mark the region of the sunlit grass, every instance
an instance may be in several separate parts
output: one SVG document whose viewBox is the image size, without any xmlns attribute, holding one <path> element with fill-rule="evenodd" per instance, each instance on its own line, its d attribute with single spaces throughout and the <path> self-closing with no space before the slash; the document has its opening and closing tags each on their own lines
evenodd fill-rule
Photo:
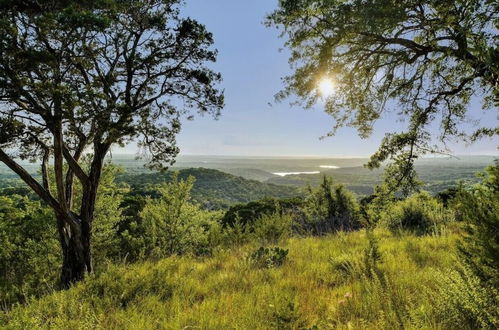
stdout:
<svg viewBox="0 0 499 330">
<path fill-rule="evenodd" d="M 319 328 L 370 328 L 417 327 L 439 328 L 432 311 L 432 293 L 435 289 L 434 274 L 452 267 L 455 236 L 451 235 L 435 237 L 394 236 L 384 231 L 376 231 L 383 259 L 379 265 L 380 277 L 368 278 L 362 268 L 364 248 L 368 245 L 365 232 L 346 233 L 319 238 L 294 238 L 281 242 L 279 246 L 289 250 L 287 261 L 280 267 L 269 269 L 254 268 L 246 257 L 258 246 L 248 245 L 228 251 L 220 251 L 210 258 L 201 259 L 173 257 L 154 263 L 149 262 L 133 265 L 113 265 L 103 274 L 90 278 L 68 291 L 60 292 L 17 308 L 7 314 L 1 315 L 0 324 L 9 328 L 50 328 L 73 329 L 97 328 L 132 329 L 180 329 L 184 328 L 229 329 L 307 328 L 315 325 Z"/>
</svg>

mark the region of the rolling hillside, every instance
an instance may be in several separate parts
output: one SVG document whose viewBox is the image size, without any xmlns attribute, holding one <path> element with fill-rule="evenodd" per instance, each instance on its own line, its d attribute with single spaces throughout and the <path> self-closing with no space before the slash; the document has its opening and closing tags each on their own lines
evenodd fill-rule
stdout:
<svg viewBox="0 0 499 330">
<path fill-rule="evenodd" d="M 192 193 L 193 199 L 208 208 L 216 209 L 226 207 L 238 203 L 243 203 L 268 197 L 284 198 L 293 197 L 300 195 L 300 190 L 296 187 L 278 185 L 271 183 L 265 183 L 254 180 L 250 180 L 237 176 L 212 169 L 198 168 L 189 168 L 178 171 L 180 180 L 192 176 L 196 178 Z M 170 181 L 172 178 L 173 172 L 167 172 L 163 173 L 122 174 L 117 179 L 118 182 L 126 182 L 136 191 L 144 191 L 148 189 L 148 186 Z"/>
</svg>

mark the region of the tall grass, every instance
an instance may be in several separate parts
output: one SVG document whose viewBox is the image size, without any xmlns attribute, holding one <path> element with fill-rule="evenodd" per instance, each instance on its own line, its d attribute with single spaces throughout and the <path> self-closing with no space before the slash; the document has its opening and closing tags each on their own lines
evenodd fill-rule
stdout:
<svg viewBox="0 0 499 330">
<path fill-rule="evenodd" d="M 112 265 L 100 275 L 89 278 L 68 291 L 56 293 L 0 315 L 0 326 L 9 329 L 53 328 L 70 329 L 180 329 L 196 328 L 207 329 L 263 329 L 336 328 L 341 329 L 452 328 L 452 322 L 443 322 L 442 314 L 435 308 L 435 295 L 438 291 L 437 274 L 453 269 L 455 236 L 448 235 L 436 237 L 407 235 L 395 236 L 385 230 L 377 229 L 369 240 L 365 231 L 336 234 L 324 237 L 292 238 L 279 241 L 279 246 L 289 251 L 285 262 L 278 267 L 265 268 L 249 266 L 245 259 L 257 248 L 257 242 L 227 251 L 221 250 L 209 258 L 171 257 L 154 263 L 148 262 L 132 265 Z"/>
</svg>

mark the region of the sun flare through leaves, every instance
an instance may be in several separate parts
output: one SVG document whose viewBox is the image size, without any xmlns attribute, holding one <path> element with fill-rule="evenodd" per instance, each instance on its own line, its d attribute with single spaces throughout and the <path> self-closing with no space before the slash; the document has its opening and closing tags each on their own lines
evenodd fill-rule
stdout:
<svg viewBox="0 0 499 330">
<path fill-rule="evenodd" d="M 318 86 L 318 90 L 321 96 L 325 97 L 329 97 L 335 93 L 336 87 L 334 82 L 333 79 L 329 78 L 330 77 L 325 77 L 320 80 Z"/>
</svg>

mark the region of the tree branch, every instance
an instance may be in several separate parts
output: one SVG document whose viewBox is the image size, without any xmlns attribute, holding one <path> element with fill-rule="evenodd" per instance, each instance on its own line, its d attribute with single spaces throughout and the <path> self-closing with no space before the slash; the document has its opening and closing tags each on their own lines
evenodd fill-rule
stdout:
<svg viewBox="0 0 499 330">
<path fill-rule="evenodd" d="M 78 162 L 71 154 L 71 153 L 65 144 L 63 147 L 63 154 L 66 161 L 71 169 L 78 178 L 82 185 L 85 185 L 89 178 L 88 176 L 81 167 L 78 163 Z"/>
<path fill-rule="evenodd" d="M 78 233 L 81 231 L 80 226 L 79 220 L 73 214 L 69 212 L 65 212 L 57 200 L 36 180 L 21 166 L 10 157 L 0 148 L 0 160 L 21 178 L 31 189 L 59 215 L 63 217 L 68 223 L 74 231 Z"/>
</svg>

